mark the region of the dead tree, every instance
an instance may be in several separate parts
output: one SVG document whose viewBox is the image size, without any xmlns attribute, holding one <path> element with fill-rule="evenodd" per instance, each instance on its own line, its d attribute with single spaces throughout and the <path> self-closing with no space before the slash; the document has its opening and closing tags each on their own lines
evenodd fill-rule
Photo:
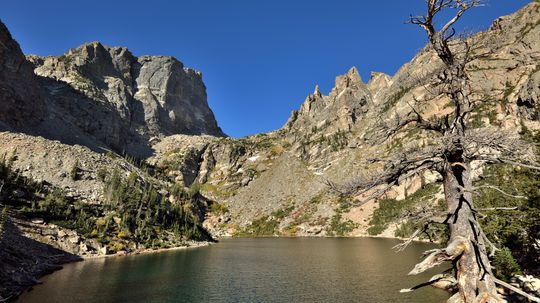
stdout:
<svg viewBox="0 0 540 303">
<path fill-rule="evenodd" d="M 453 270 L 444 274 L 446 288 L 454 292 L 448 302 L 498 302 L 502 300 L 497 292 L 496 284 L 506 287 L 512 287 L 495 278 L 492 272 L 488 251 L 493 253 L 496 249 L 483 232 L 478 220 L 480 213 L 474 206 L 472 195 L 476 193 L 471 180 L 471 164 L 475 161 L 486 163 L 506 163 L 540 170 L 535 161 L 534 154 L 529 146 L 520 139 L 519 135 L 493 128 L 474 129 L 469 127 L 470 115 L 475 105 L 471 98 L 472 91 L 466 66 L 471 60 L 471 46 L 468 39 L 456 39 L 453 25 L 470 9 L 480 5 L 480 0 L 427 0 L 427 13 L 422 16 L 411 16 L 409 22 L 425 29 L 429 40 L 429 47 L 442 62 L 442 69 L 436 74 L 436 84 L 430 86 L 438 88 L 438 96 L 443 95 L 451 101 L 452 111 L 438 116 L 424 117 L 417 107 L 422 102 L 434 102 L 434 98 L 425 98 L 410 106 L 411 110 L 408 116 L 397 119 L 387 133 L 389 137 L 406 127 L 418 127 L 430 133 L 431 143 L 426 146 L 406 151 L 390 158 L 370 160 L 374 162 L 383 163 L 384 167 L 375 176 L 363 179 L 347 185 L 349 192 L 373 193 L 369 198 L 377 197 L 402 180 L 418 174 L 425 170 L 437 171 L 442 175 L 444 192 L 447 209 L 446 213 L 436 217 L 424 218 L 425 226 L 432 224 L 444 224 L 449 227 L 450 235 L 449 240 L 445 248 L 428 251 L 424 260 L 415 266 L 409 275 L 415 275 L 446 262 L 453 264 Z M 455 10 L 455 15 L 438 30 L 435 25 L 435 19 L 442 10 Z M 422 285 L 437 284 L 444 276 L 438 275 Z M 413 233 L 414 238 L 422 231 Z M 407 245 L 408 241 L 401 248 Z"/>
</svg>

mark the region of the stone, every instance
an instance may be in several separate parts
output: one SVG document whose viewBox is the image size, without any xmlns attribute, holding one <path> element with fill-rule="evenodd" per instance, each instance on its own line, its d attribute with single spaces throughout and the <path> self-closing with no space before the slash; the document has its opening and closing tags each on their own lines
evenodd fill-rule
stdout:
<svg viewBox="0 0 540 303">
<path fill-rule="evenodd" d="M 44 224 L 44 220 L 41 218 L 35 218 L 30 221 L 34 224 Z"/>
<path fill-rule="evenodd" d="M 80 237 L 77 235 L 75 235 L 70 237 L 69 236 L 68 241 L 73 244 L 78 244 L 80 241 Z"/>
<path fill-rule="evenodd" d="M 108 253 L 108 251 L 107 246 L 102 246 L 102 247 L 98 249 L 98 253 L 101 255 L 107 255 Z"/>
</svg>

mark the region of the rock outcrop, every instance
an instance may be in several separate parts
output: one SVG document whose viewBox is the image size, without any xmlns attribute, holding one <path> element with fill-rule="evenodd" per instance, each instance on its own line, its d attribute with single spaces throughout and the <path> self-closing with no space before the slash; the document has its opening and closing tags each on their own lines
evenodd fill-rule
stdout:
<svg viewBox="0 0 540 303">
<path fill-rule="evenodd" d="M 312 129 L 319 129 L 331 127 L 333 132 L 346 131 L 350 131 L 353 126 L 366 112 L 371 101 L 371 94 L 361 78 L 357 70 L 354 66 L 347 73 L 336 78 L 335 86 L 327 97 L 323 94 L 316 85 L 314 93 L 308 96 L 298 112 L 293 112 L 289 120 L 284 127 L 287 130 L 291 130 L 300 134 L 310 133 Z"/>
<path fill-rule="evenodd" d="M 31 64 L 27 62 L 17 42 L 11 36 L 5 25 L 0 20 L 0 104 L 1 108 L 0 115 L 0 122 L 6 126 L 18 129 L 27 129 L 37 124 L 46 116 L 45 99 L 39 85 Z"/>
<path fill-rule="evenodd" d="M 51 104 L 56 109 L 57 115 L 75 125 L 84 132 L 88 133 L 118 151 L 147 157 L 145 148 L 149 138 L 177 134 L 224 136 L 208 106 L 206 92 L 201 73 L 189 68 L 185 68 L 182 63 L 173 57 L 155 56 L 144 56 L 137 58 L 125 47 L 107 47 L 98 42 L 92 42 L 70 50 L 62 56 L 45 58 L 34 56 L 27 57 L 35 66 L 35 73 L 42 77 L 42 85 L 48 90 Z"/>
<path fill-rule="evenodd" d="M 0 104 L 3 109 L 0 115 L 0 124 L 40 135 L 67 143 L 85 145 L 95 150 L 113 149 L 117 152 L 130 154 L 140 157 L 147 157 L 151 151 L 148 143 L 151 138 L 178 134 L 224 136 L 216 121 L 213 113 L 208 106 L 206 90 L 201 73 L 186 67 L 174 57 L 148 56 L 135 57 L 128 49 L 121 47 L 107 47 L 98 42 L 89 43 L 73 49 L 58 57 L 40 57 L 31 55 L 26 58 L 6 27 L 0 22 Z"/>
</svg>

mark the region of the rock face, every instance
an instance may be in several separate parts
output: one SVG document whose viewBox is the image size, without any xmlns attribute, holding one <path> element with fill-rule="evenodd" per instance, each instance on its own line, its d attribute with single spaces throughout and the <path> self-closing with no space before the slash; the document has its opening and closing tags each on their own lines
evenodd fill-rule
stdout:
<svg viewBox="0 0 540 303">
<path fill-rule="evenodd" d="M 333 131 L 350 131 L 352 127 L 361 117 L 367 110 L 368 106 L 371 101 L 371 95 L 367 87 L 362 81 L 357 69 L 353 66 L 345 75 L 337 76 L 335 86 L 328 96 L 323 95 L 317 85 L 313 94 L 309 95 L 299 110 L 292 113 L 291 117 L 284 127 L 287 130 L 294 130 L 299 133 L 308 133 L 313 128 L 321 129 L 333 125 Z"/>
<path fill-rule="evenodd" d="M 60 57 L 45 57 L 29 56 L 28 59 L 35 64 L 35 73 L 42 77 L 42 85 L 48 90 L 51 101 L 64 118 L 72 116 L 71 122 L 83 131 L 89 133 L 108 145 L 118 150 L 134 154 L 145 154 L 139 147 L 152 137 L 178 134 L 224 136 L 223 131 L 219 128 L 212 112 L 208 106 L 206 92 L 201 73 L 184 67 L 182 63 L 173 57 L 149 56 L 135 57 L 128 49 L 121 47 L 108 47 L 96 42 L 92 42 L 70 50 Z"/>
<path fill-rule="evenodd" d="M 366 235 L 370 217 L 379 204 L 373 201 L 360 205 L 336 198 L 327 184 L 347 184 L 372 172 L 377 167 L 367 164 L 370 158 L 384 157 L 391 153 L 427 142 L 429 134 L 407 130 L 390 135 L 384 133 L 385 125 L 391 125 L 409 113 L 416 98 L 423 98 L 430 94 L 428 89 L 441 64 L 431 49 L 425 48 L 393 76 L 374 72 L 366 85 L 354 67 L 343 75 L 337 77 L 335 87 L 326 95 L 317 87 L 305 100 L 298 111 L 294 111 L 282 129 L 237 140 L 197 139 L 171 136 L 154 145 L 155 155 L 150 162 L 168 167 L 169 175 L 179 181 L 196 180 L 202 184 L 203 194 L 227 206 L 229 212 L 226 218 L 221 215 L 209 218 L 218 235 L 244 230 L 255 222 L 258 226 L 252 230 L 269 230 L 261 227 L 275 226 L 274 234 L 323 236 L 333 234 L 344 226 L 348 235 Z M 470 115 L 480 127 L 494 125 L 511 132 L 518 132 L 522 124 L 531 130 L 540 130 L 538 112 L 540 89 L 539 67 L 540 41 L 540 2 L 535 1 L 512 15 L 498 19 L 490 29 L 471 38 L 477 46 L 476 58 L 466 66 L 476 93 L 472 98 L 479 103 L 478 110 Z M 389 193 L 389 197 L 401 200 L 421 187 L 422 182 L 435 182 L 440 176 L 431 173 L 404 180 Z M 426 116 L 435 115 L 445 110 L 448 100 L 440 96 L 420 111 Z M 387 234 L 393 236 L 400 223 L 399 218 Z M 433 197 L 442 198 L 442 192 L 436 192 Z"/>
<path fill-rule="evenodd" d="M 31 64 L 27 62 L 17 42 L 13 40 L 5 25 L 0 20 L 0 104 L 2 109 L 0 112 L 0 123 L 4 123 L 7 126 L 17 128 L 27 128 L 40 122 L 46 114 L 44 101 L 44 97 L 39 86 Z"/>
<path fill-rule="evenodd" d="M 208 106 L 205 86 L 200 72 L 184 67 L 182 63 L 173 57 L 155 56 L 134 57 L 128 49 L 121 47 L 108 47 L 97 42 L 89 43 L 73 49 L 58 57 L 24 56 L 4 24 L 0 23 L 0 102 L 3 110 L 0 114 L 0 122 L 6 127 L 20 128 L 70 144 L 81 144 L 96 150 L 104 148 L 143 157 L 148 156 L 150 151 L 148 142 L 150 138 L 178 134 L 224 136 Z"/>
</svg>

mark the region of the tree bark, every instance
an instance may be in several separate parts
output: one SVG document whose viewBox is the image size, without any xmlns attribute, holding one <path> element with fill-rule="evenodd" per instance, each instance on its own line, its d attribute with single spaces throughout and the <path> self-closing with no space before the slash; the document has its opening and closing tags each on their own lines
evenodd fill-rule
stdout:
<svg viewBox="0 0 540 303">
<path fill-rule="evenodd" d="M 497 293 L 495 284 L 492 278 L 492 273 L 484 241 L 481 235 L 481 231 L 476 219 L 476 213 L 473 205 L 472 194 L 472 184 L 470 176 L 470 163 L 461 160 L 459 156 L 454 161 L 449 161 L 444 170 L 444 189 L 448 212 L 448 223 L 450 227 L 450 238 L 449 243 L 454 243 L 461 241 L 462 251 L 453 261 L 455 265 L 455 277 L 457 281 L 458 292 L 457 296 L 452 298 L 452 302 L 502 302 Z M 462 301 L 454 301 L 458 298 Z"/>
</svg>

